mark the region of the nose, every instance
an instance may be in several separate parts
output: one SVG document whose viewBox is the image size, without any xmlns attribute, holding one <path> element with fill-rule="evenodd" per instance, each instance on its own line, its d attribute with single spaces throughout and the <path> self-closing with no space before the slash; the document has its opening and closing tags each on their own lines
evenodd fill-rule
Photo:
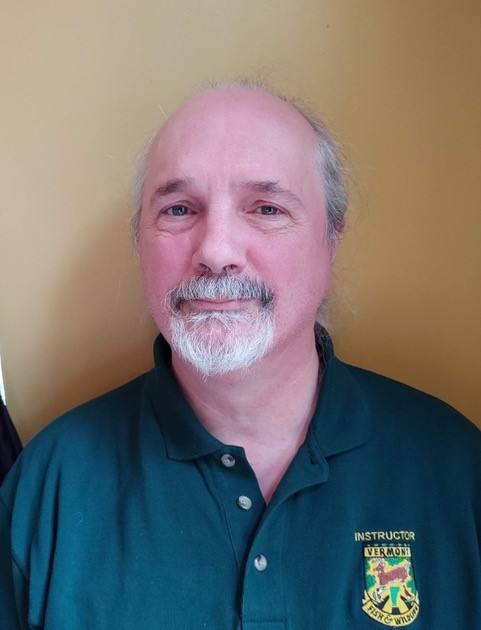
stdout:
<svg viewBox="0 0 481 630">
<path fill-rule="evenodd" d="M 206 212 L 197 226 L 194 247 L 192 262 L 195 269 L 201 271 L 209 270 L 215 274 L 221 274 L 222 272 L 239 273 L 244 269 L 246 262 L 246 251 L 247 243 L 245 234 L 235 217 L 231 213 L 221 210 Z"/>
</svg>

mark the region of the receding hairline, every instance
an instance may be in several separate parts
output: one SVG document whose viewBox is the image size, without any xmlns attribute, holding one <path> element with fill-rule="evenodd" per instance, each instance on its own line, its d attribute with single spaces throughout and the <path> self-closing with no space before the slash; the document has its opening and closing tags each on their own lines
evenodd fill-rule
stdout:
<svg viewBox="0 0 481 630">
<path fill-rule="evenodd" d="M 306 134 L 304 141 L 308 142 L 307 137 L 311 136 L 313 149 L 316 149 L 317 137 L 317 131 L 303 113 L 286 98 L 283 98 L 276 93 L 259 87 L 254 91 L 246 85 L 216 83 L 209 84 L 207 88 L 189 95 L 181 101 L 178 106 L 150 135 L 148 139 L 148 149 L 144 158 L 149 162 L 153 153 L 162 142 L 164 128 L 168 132 L 169 125 L 175 125 L 180 119 L 180 123 L 176 131 L 180 129 L 191 120 L 197 122 L 202 121 L 203 116 L 216 118 L 210 112 L 217 107 L 229 114 L 234 106 L 237 110 L 232 117 L 233 121 L 239 120 L 242 125 L 249 113 L 249 107 L 255 107 L 255 97 L 257 96 L 262 107 L 256 111 L 256 116 L 260 119 L 266 113 L 266 118 L 271 121 L 277 119 L 281 125 L 286 123 L 289 127 L 294 128 L 296 133 Z M 222 98 L 222 92 L 227 97 L 231 97 L 232 105 L 228 101 L 218 105 Z M 246 96 L 247 100 L 241 99 L 242 93 Z"/>
</svg>

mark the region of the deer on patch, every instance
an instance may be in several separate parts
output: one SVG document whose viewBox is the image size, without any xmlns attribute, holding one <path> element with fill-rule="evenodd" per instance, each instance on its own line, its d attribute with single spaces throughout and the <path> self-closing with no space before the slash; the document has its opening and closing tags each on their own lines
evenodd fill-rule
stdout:
<svg viewBox="0 0 481 630">
<path fill-rule="evenodd" d="M 409 577 L 409 571 L 411 564 L 407 561 L 403 565 L 394 567 L 387 571 L 385 570 L 386 564 L 384 560 L 380 558 L 373 567 L 374 572 L 377 574 L 377 578 L 380 588 L 376 590 L 376 595 L 380 596 L 385 590 L 386 586 L 396 582 L 401 582 L 403 589 L 403 593 L 406 599 L 410 600 L 414 599 L 414 596 L 406 587 L 405 583 Z"/>
</svg>

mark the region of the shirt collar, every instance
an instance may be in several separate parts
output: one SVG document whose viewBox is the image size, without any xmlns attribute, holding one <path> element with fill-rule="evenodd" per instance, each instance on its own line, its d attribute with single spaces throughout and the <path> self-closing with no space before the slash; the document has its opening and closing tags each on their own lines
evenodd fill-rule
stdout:
<svg viewBox="0 0 481 630">
<path fill-rule="evenodd" d="M 225 447 L 223 443 L 218 440 L 207 431 L 196 416 L 184 396 L 175 378 L 171 365 L 171 348 L 160 334 L 154 344 L 154 352 L 155 368 L 149 384 L 149 395 L 155 410 L 165 440 L 168 457 L 177 460 L 188 460 L 207 455 Z"/>
<path fill-rule="evenodd" d="M 355 374 L 356 369 L 340 361 L 335 355 L 332 341 L 326 330 L 316 325 L 315 333 L 320 357 L 324 363 L 324 369 L 320 391 L 316 407 L 306 440 L 314 451 L 327 458 L 336 454 L 353 449 L 369 441 L 373 434 L 372 412 L 366 395 Z"/>
<path fill-rule="evenodd" d="M 306 440 L 312 454 L 320 461 L 331 456 L 357 447 L 368 441 L 372 434 L 372 422 L 367 399 L 351 368 L 335 357 L 332 342 L 326 330 L 316 325 L 315 332 L 319 355 L 324 364 L 324 370 L 319 397 Z M 187 460 L 197 458 L 221 450 L 226 446 L 207 431 L 195 415 L 184 396 L 174 376 L 171 366 L 171 350 L 164 338 L 159 334 L 154 345 L 155 368 L 149 384 L 149 394 L 163 433 L 169 458 L 180 460 Z"/>
</svg>

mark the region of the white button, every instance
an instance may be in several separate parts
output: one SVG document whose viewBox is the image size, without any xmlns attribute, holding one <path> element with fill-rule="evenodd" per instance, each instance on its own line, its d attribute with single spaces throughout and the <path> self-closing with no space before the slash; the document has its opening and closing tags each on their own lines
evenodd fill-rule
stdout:
<svg viewBox="0 0 481 630">
<path fill-rule="evenodd" d="M 235 458 L 233 456 L 229 454 L 226 454 L 222 455 L 221 460 L 222 464 L 226 467 L 229 468 L 234 466 L 236 462 Z"/>
<path fill-rule="evenodd" d="M 238 507 L 244 510 L 249 510 L 252 506 L 252 502 L 250 498 L 246 496 L 242 495 L 237 498 L 237 503 Z"/>
<path fill-rule="evenodd" d="M 254 565 L 257 570 L 261 572 L 265 570 L 267 567 L 267 560 L 265 556 L 261 554 L 254 559 Z"/>
</svg>

